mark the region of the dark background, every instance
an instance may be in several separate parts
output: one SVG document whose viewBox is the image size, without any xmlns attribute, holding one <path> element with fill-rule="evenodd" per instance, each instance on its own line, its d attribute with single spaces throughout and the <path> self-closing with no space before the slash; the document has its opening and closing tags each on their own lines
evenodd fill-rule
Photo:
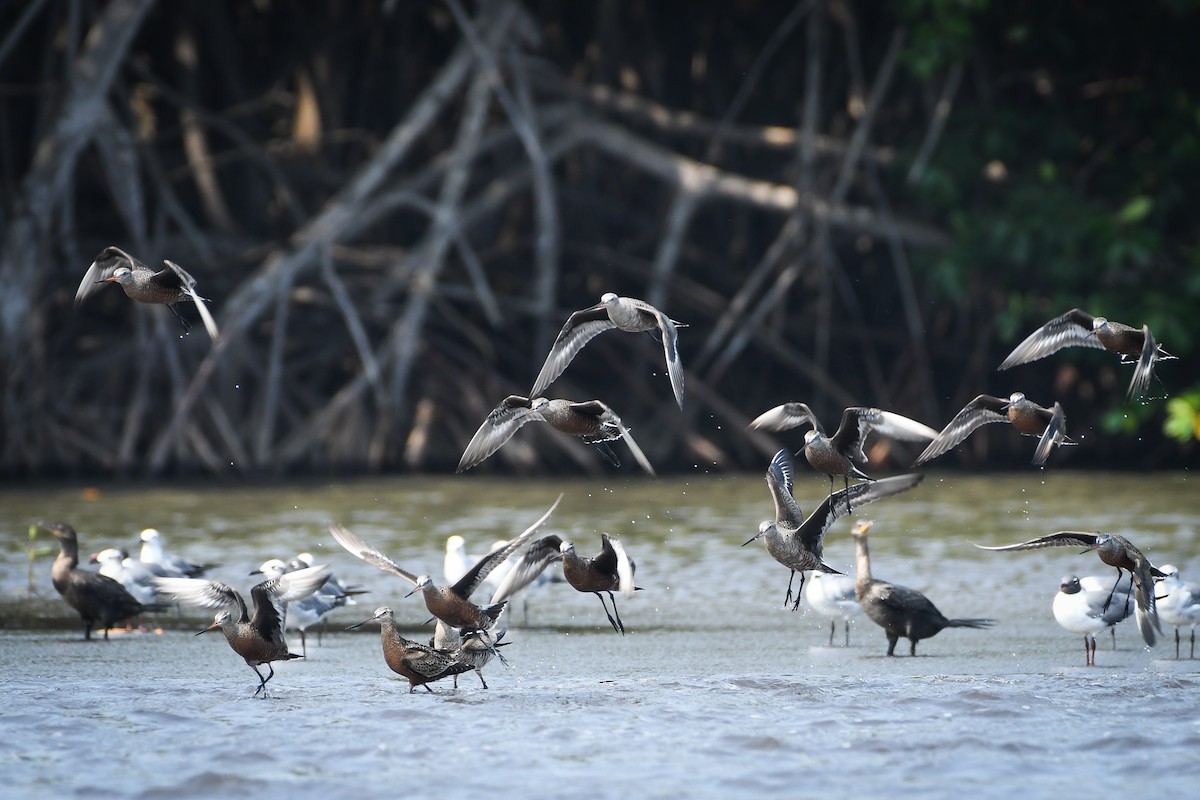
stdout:
<svg viewBox="0 0 1200 800">
<path fill-rule="evenodd" d="M 0 3 L 0 313 L 0 472 L 10 477 L 280 475 L 452 470 L 475 428 L 504 395 L 526 393 L 562 320 L 608 291 L 646 299 L 687 325 L 679 340 L 688 383 L 684 412 L 674 405 L 658 345 L 648 337 L 608 332 L 584 349 L 548 394 L 605 401 L 621 415 L 660 472 L 762 468 L 779 443 L 799 447 L 801 430 L 772 438 L 746 432 L 748 419 L 785 400 L 806 400 L 831 430 L 845 405 L 878 405 L 941 428 L 975 394 L 1021 391 L 1043 405 L 1063 402 L 1070 432 L 1084 444 L 1053 454 L 1050 467 L 1155 468 L 1195 464 L 1200 405 L 1196 358 L 1200 265 L 1196 203 L 1200 174 L 1200 4 L 954 1 L 862 2 L 178 2 L 50 2 Z M 1018 340 L 1074 306 L 1152 331 L 1180 360 L 1160 364 L 1151 402 L 1124 402 L 1130 371 L 1108 353 L 1074 348 L 1000 374 L 994 369 Z M 167 310 L 135 304 L 109 286 L 73 310 L 75 290 L 93 256 L 113 243 L 155 266 L 168 257 L 191 271 L 224 333 L 214 350 L 198 323 L 187 337 Z M 479 468 L 480 472 L 609 471 L 608 465 L 578 443 L 530 426 Z M 1002 468 L 1027 466 L 1034 444 L 1006 426 L 988 426 L 935 465 Z M 908 446 L 891 454 L 900 467 L 917 453 Z"/>
</svg>

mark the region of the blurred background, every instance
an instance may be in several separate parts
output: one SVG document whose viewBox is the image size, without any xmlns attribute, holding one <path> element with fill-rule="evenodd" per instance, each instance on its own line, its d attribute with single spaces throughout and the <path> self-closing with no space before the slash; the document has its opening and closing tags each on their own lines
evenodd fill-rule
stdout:
<svg viewBox="0 0 1200 800">
<path fill-rule="evenodd" d="M 547 394 L 605 401 L 619 413 L 660 472 L 760 470 L 778 446 L 799 447 L 802 430 L 773 436 L 745 430 L 748 420 L 782 401 L 807 401 L 831 432 L 846 405 L 877 405 L 940 428 L 976 394 L 1021 391 L 1044 406 L 1062 402 L 1076 447 L 1056 450 L 1050 468 L 1151 469 L 1195 465 L 1200 424 L 1197 352 L 1200 261 L 1196 204 L 1200 175 L 1200 3 L 1166 0 L 1119 4 L 955 0 L 750 2 L 362 2 L 30 0 L 0 6 L 0 473 L 14 479 L 57 477 L 283 476 L 452 471 L 472 433 L 505 395 L 527 393 L 565 317 L 610 291 L 647 300 L 677 320 L 688 388 L 682 413 L 673 401 L 660 346 L 649 337 L 612 332 L 592 340 Z M 1109 353 L 1075 347 L 1002 373 L 995 368 L 1021 338 L 1072 307 L 1150 330 L 1180 360 L 1160 363 L 1150 401 L 1125 402 L 1130 370 Z M 214 348 L 192 307 L 178 306 L 194 326 L 187 336 L 167 309 L 136 304 L 109 286 L 73 309 L 74 294 L 93 257 L 115 244 L 156 268 L 168 257 L 191 272 L 223 332 Z M 602 473 L 611 468 L 579 442 L 529 425 L 477 471 Z M 1034 446 L 1008 426 L 988 426 L 936 464 L 974 469 L 1027 467 Z M 903 468 L 920 450 L 884 445 L 871 458 Z"/>
</svg>

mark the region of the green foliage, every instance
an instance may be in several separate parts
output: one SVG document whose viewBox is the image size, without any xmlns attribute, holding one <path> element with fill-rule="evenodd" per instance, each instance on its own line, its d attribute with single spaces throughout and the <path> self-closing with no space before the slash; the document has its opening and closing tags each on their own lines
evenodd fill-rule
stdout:
<svg viewBox="0 0 1200 800">
<path fill-rule="evenodd" d="M 1169 399 L 1167 406 L 1167 416 L 1163 426 L 1163 430 L 1165 434 L 1181 442 L 1190 442 L 1200 440 L 1200 389 L 1196 389 Z"/>
<path fill-rule="evenodd" d="M 902 61 L 914 74 L 926 78 L 965 58 L 975 41 L 975 19 L 989 4 L 989 0 L 905 0 L 900 4 L 898 15 L 909 31 L 909 38 L 902 55 Z"/>
</svg>

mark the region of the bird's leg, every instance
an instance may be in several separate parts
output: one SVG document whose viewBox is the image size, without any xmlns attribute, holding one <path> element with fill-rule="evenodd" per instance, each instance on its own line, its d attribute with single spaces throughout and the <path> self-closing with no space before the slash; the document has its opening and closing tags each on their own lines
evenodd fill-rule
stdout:
<svg viewBox="0 0 1200 800">
<path fill-rule="evenodd" d="M 1115 625 L 1109 628 L 1111 636 L 1112 649 L 1115 653 L 1116 649 L 1115 630 Z"/>
<path fill-rule="evenodd" d="M 458 674 L 453 675 L 453 688 L 456 689 L 458 688 Z"/>
<path fill-rule="evenodd" d="M 614 615 L 621 633 L 625 633 L 623 622 L 620 617 L 615 600 L 615 597 L 610 590 L 608 593 Z"/>
<path fill-rule="evenodd" d="M 1195 658 L 1194 650 L 1195 652 L 1195 631 L 1193 626 L 1191 634 L 1191 643 L 1190 660 Z"/>
<path fill-rule="evenodd" d="M 600 598 L 607 617 L 614 630 L 623 634 L 624 632 L 622 627 L 619 627 L 618 622 L 614 619 L 612 614 L 609 613 L 607 604 L 604 599 L 603 595 L 599 592 L 594 593 Z M 615 598 L 614 600 L 614 611 L 615 609 Z"/>
<path fill-rule="evenodd" d="M 844 489 L 846 490 L 847 512 L 852 514 L 851 499 L 848 491 L 849 487 L 849 475 L 843 475 L 844 481 Z M 831 479 L 831 495 L 832 493 L 832 477 Z"/>
<path fill-rule="evenodd" d="M 789 582 L 785 598 L 785 602 L 783 606 L 786 609 L 788 605 L 792 600 L 792 586 L 795 574 L 795 570 L 792 570 L 789 578 Z"/>
<path fill-rule="evenodd" d="M 836 630 L 836 619 L 831 619 L 831 628 L 829 642 L 829 646 L 832 647 L 833 645 L 833 641 Z"/>
<path fill-rule="evenodd" d="M 799 589 L 796 591 L 794 602 L 791 610 L 796 611 L 801 601 L 803 593 L 803 589 L 805 581 L 805 571 L 800 571 L 801 577 Z"/>
<path fill-rule="evenodd" d="M 887 638 L 889 644 L 887 652 L 887 656 L 894 656 L 894 650 L 898 641 L 899 636 L 888 633 Z"/>
<path fill-rule="evenodd" d="M 918 639 L 910 639 L 911 646 L 910 647 L 910 657 L 914 657 Z"/>
<path fill-rule="evenodd" d="M 1111 591 L 1102 608 L 1102 612 L 1107 612 L 1111 603 L 1113 596 L 1123 574 L 1122 568 L 1117 567 L 1118 577 Z"/>
<path fill-rule="evenodd" d="M 481 669 L 477 668 L 475 670 L 482 684 L 482 688 L 487 689 L 488 687 L 483 677 Z"/>
<path fill-rule="evenodd" d="M 167 306 L 177 318 L 181 324 L 185 332 L 190 331 L 190 323 L 187 321 L 176 307 L 174 303 L 167 304 Z"/>
<path fill-rule="evenodd" d="M 434 693 L 434 692 L 427 683 L 421 685 L 430 693 Z"/>
<path fill-rule="evenodd" d="M 849 636 L 848 619 L 844 621 L 845 646 L 849 648 Z"/>
<path fill-rule="evenodd" d="M 256 696 L 261 692 L 264 699 L 267 697 L 266 683 L 273 677 L 273 668 L 268 662 L 269 673 L 266 678 L 263 677 L 257 665 L 250 665 L 260 680 L 260 684 L 253 695 Z"/>
<path fill-rule="evenodd" d="M 304 629 L 300 629 L 300 633 L 302 642 L 302 654 L 305 659 L 307 657 L 306 652 L 306 637 Z"/>
<path fill-rule="evenodd" d="M 1177 626 L 1175 632 L 1176 654 L 1177 661 L 1180 657 L 1180 636 L 1179 631 Z M 1194 628 L 1193 630 L 1193 642 L 1194 640 Z"/>
</svg>

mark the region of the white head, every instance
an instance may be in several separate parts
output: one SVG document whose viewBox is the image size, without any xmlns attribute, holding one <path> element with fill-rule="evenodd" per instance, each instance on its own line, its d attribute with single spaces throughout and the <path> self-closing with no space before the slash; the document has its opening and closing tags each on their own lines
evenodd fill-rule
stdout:
<svg viewBox="0 0 1200 800">
<path fill-rule="evenodd" d="M 1021 392 L 1013 392 L 1009 398 L 1009 404 L 1015 404 L 1025 400 L 1025 395 Z"/>
<path fill-rule="evenodd" d="M 806 447 L 810 445 L 814 440 L 818 439 L 821 435 L 816 429 L 810 429 L 805 433 L 804 440 L 804 446 Z"/>
<path fill-rule="evenodd" d="M 211 625 L 195 634 L 197 636 L 226 626 L 231 624 L 233 619 L 232 614 L 229 610 L 223 610 L 215 614 L 214 621 Z"/>
<path fill-rule="evenodd" d="M 272 559 L 266 561 L 256 570 L 253 571 L 249 574 L 263 574 L 268 579 L 278 578 L 287 571 L 285 563 L 279 559 Z"/>
<path fill-rule="evenodd" d="M 140 539 L 144 543 L 160 542 L 160 533 L 155 529 L 149 528 L 143 530 L 140 535 Z"/>
<path fill-rule="evenodd" d="M 313 554 L 309 552 L 301 552 L 296 556 L 296 560 L 308 567 L 312 566 L 315 560 Z"/>
<path fill-rule="evenodd" d="M 607 292 L 602 295 L 600 303 L 611 306 L 619 302 L 619 297 L 615 293 Z"/>
<path fill-rule="evenodd" d="M 569 541 L 563 540 L 560 544 L 560 554 L 565 554 L 570 553 L 574 556 L 575 548 L 573 543 Z"/>
<path fill-rule="evenodd" d="M 1108 325 L 1108 320 L 1104 317 L 1097 316 L 1093 318 L 1092 327 L 1093 331 L 1098 330 Z"/>
<path fill-rule="evenodd" d="M 455 534 L 447 538 L 446 543 L 446 550 L 447 554 L 453 554 L 463 552 L 465 549 L 465 541 L 462 536 Z"/>
<path fill-rule="evenodd" d="M 132 282 L 132 270 L 126 266 L 122 266 L 117 268 L 109 278 L 103 279 L 103 282 L 115 282 L 123 285 L 127 285 Z"/>
<path fill-rule="evenodd" d="M 125 558 L 125 554 L 120 550 L 113 548 L 109 548 L 99 552 L 94 556 L 94 560 L 99 563 L 119 563 Z"/>
<path fill-rule="evenodd" d="M 531 403 L 531 409 L 536 412 L 540 412 L 546 410 L 550 404 L 550 400 L 544 397 L 540 397 L 534 399 Z"/>
</svg>

